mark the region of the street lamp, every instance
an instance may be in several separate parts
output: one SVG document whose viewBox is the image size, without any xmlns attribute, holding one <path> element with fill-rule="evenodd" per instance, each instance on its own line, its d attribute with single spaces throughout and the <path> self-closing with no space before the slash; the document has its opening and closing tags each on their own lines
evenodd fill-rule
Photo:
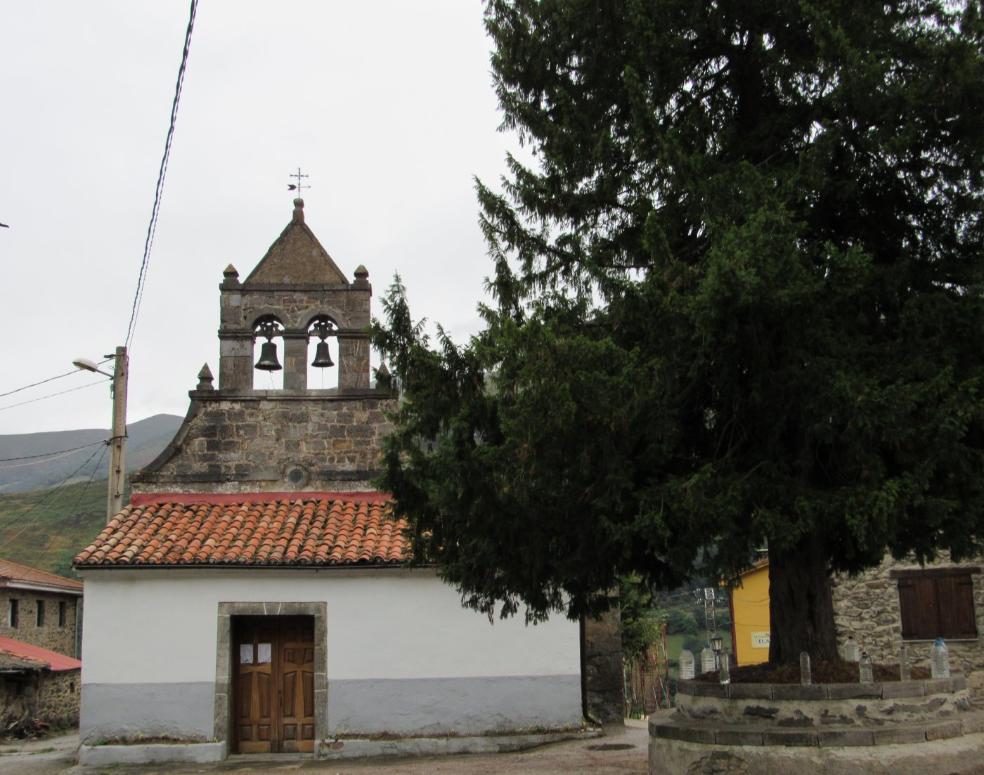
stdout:
<svg viewBox="0 0 984 775">
<path fill-rule="evenodd" d="M 107 524 L 122 508 L 125 469 L 124 460 L 126 433 L 126 412 L 128 369 L 128 357 L 125 346 L 117 346 L 114 354 L 105 356 L 114 359 L 113 374 L 100 370 L 95 362 L 81 357 L 72 362 L 76 368 L 101 374 L 112 379 L 111 392 L 113 399 L 112 434 L 109 440 L 110 448 L 107 507 Z"/>
</svg>

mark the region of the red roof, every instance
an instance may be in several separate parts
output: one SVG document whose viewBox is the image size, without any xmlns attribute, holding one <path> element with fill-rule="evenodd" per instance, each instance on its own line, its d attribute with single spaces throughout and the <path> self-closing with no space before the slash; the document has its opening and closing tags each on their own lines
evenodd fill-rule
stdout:
<svg viewBox="0 0 984 775">
<path fill-rule="evenodd" d="M 0 663 L 4 657 L 11 657 L 11 665 L 20 668 L 28 667 L 33 669 L 44 668 L 54 671 L 62 671 L 79 669 L 82 663 L 78 660 L 41 647 L 29 644 L 9 638 L 0 636 Z"/>
<path fill-rule="evenodd" d="M 0 586 L 10 582 L 42 587 L 52 587 L 54 591 L 62 590 L 80 594 L 83 589 L 83 582 L 67 578 L 22 564 L 0 558 Z"/>
<path fill-rule="evenodd" d="M 393 518 L 390 497 L 381 493 L 272 493 L 264 494 L 139 496 L 107 525 L 97 538 L 74 559 L 77 568 L 116 566 L 165 567 L 190 566 L 283 566 L 287 567 L 396 564 L 404 562 L 409 554 L 405 534 L 406 520 Z"/>
</svg>

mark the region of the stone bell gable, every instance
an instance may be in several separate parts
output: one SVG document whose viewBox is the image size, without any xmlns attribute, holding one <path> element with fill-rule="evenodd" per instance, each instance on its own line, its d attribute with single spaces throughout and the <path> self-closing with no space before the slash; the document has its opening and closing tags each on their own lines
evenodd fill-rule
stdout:
<svg viewBox="0 0 984 775">
<path fill-rule="evenodd" d="M 378 470 L 381 442 L 390 427 L 385 416 L 393 394 L 370 386 L 369 336 L 371 288 L 366 268 L 358 266 L 350 283 L 304 221 L 303 201 L 295 199 L 292 219 L 244 282 L 231 264 L 225 269 L 220 287 L 219 376 L 217 387 L 208 365 L 201 370 L 197 387 L 189 393 L 191 406 L 173 441 L 155 461 L 132 476 L 134 493 L 179 492 L 264 492 L 369 490 Z M 337 388 L 308 389 L 310 343 L 337 341 L 335 361 L 328 368 L 338 370 Z M 256 354 L 264 338 L 283 364 L 283 389 L 254 388 Z"/>
<path fill-rule="evenodd" d="M 235 267 L 227 267 L 220 288 L 221 297 L 219 390 L 230 395 L 251 392 L 253 381 L 253 348 L 257 324 L 264 319 L 274 320 L 281 326 L 284 345 L 284 389 L 289 392 L 307 390 L 307 354 L 311 324 L 323 316 L 330 320 L 339 343 L 339 389 L 368 389 L 370 374 L 368 336 L 371 290 L 367 271 L 361 265 L 356 269 L 353 282 L 349 282 L 304 221 L 303 201 L 297 198 L 291 221 L 244 282 L 240 282 Z"/>
</svg>

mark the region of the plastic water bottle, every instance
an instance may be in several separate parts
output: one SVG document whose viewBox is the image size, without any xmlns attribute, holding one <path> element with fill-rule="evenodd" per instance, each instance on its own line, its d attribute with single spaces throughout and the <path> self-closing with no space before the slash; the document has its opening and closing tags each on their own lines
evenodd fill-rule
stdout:
<svg viewBox="0 0 984 775">
<path fill-rule="evenodd" d="M 717 668 L 716 661 L 714 652 L 708 647 L 704 647 L 701 652 L 701 672 L 703 673 L 714 672 Z"/>
<path fill-rule="evenodd" d="M 873 667 L 870 655 L 866 651 L 862 653 L 859 663 L 859 671 L 860 683 L 865 684 L 873 683 Z"/>
<path fill-rule="evenodd" d="M 685 649 L 681 651 L 679 659 L 679 678 L 685 680 L 693 679 L 695 675 L 695 662 L 693 653 L 689 650 Z"/>
<path fill-rule="evenodd" d="M 811 662 L 809 654 L 806 651 L 802 651 L 799 658 L 800 662 L 801 685 L 812 685 L 812 680 Z"/>
<path fill-rule="evenodd" d="M 948 653 L 948 649 L 942 637 L 938 637 L 934 642 L 931 652 L 931 674 L 932 678 L 950 678 L 950 671 Z"/>
<path fill-rule="evenodd" d="M 850 662 L 858 662 L 860 657 L 860 650 L 853 636 L 849 635 L 842 649 L 842 656 L 845 661 Z"/>
</svg>

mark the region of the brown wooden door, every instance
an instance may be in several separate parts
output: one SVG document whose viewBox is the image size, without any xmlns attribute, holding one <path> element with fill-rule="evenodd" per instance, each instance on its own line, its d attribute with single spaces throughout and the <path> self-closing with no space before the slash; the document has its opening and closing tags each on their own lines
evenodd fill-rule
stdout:
<svg viewBox="0 0 984 775">
<path fill-rule="evenodd" d="M 303 621 L 282 627 L 279 641 L 280 667 L 281 751 L 292 751 L 313 752 L 314 738 L 314 651 L 311 630 Z"/>
<path fill-rule="evenodd" d="M 245 753 L 290 752 L 313 752 L 315 722 L 313 681 L 314 667 L 313 622 L 312 617 L 237 617 L 234 623 L 234 658 L 236 663 L 234 704 L 236 719 L 235 730 L 238 752 Z"/>
</svg>

